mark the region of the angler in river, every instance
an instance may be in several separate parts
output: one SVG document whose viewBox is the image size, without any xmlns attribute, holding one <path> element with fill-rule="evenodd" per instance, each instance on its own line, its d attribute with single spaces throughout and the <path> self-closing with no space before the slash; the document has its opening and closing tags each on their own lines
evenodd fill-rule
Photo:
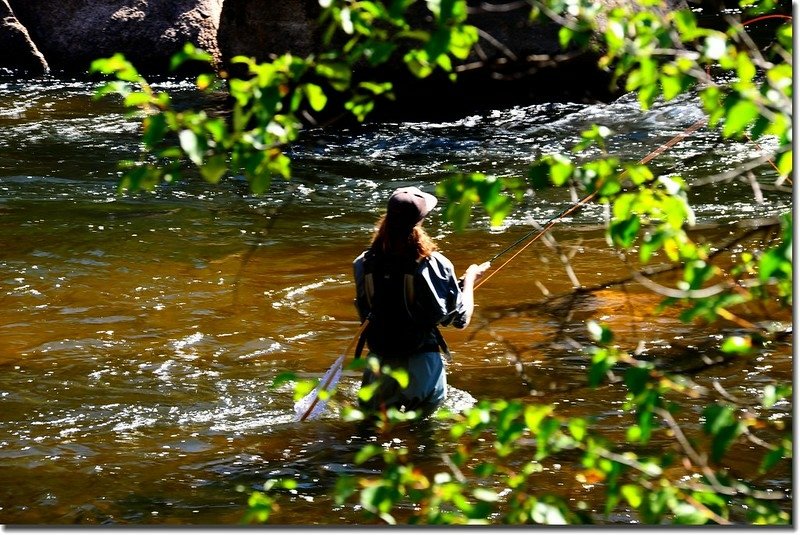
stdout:
<svg viewBox="0 0 800 535">
<path fill-rule="evenodd" d="M 362 380 L 362 387 L 378 383 L 370 399 L 360 402 L 362 409 L 373 411 L 394 407 L 404 411 L 416 411 L 421 417 L 431 413 L 446 399 L 447 387 L 444 358 L 450 358 L 447 346 L 438 327 L 452 325 L 463 330 L 469 323 L 474 309 L 473 286 L 490 266 L 489 262 L 470 265 L 461 279 L 456 279 L 454 265 L 443 255 L 422 227 L 423 218 L 437 205 L 437 198 L 414 187 L 396 189 L 388 200 L 386 213 L 378 222 L 370 247 L 355 259 L 356 304 L 362 323 L 369 322 L 363 331 L 356 352 L 358 358 L 366 342 L 370 357 L 375 357 L 379 366 L 368 365 Z M 383 366 L 407 370 L 408 384 L 404 388 L 393 378 L 380 372 Z"/>
</svg>

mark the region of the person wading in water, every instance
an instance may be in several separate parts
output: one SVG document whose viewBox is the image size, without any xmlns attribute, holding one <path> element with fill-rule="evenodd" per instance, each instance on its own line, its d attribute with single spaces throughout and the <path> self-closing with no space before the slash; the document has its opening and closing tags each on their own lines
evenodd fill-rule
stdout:
<svg viewBox="0 0 800 535">
<path fill-rule="evenodd" d="M 403 411 L 415 411 L 421 417 L 431 414 L 444 400 L 447 394 L 447 384 L 443 358 L 450 355 L 438 327 L 452 325 L 463 330 L 469 323 L 474 309 L 473 286 L 489 267 L 489 263 L 470 265 L 460 280 L 456 278 L 453 264 L 441 253 L 421 225 L 424 218 L 437 205 L 437 198 L 414 187 L 404 187 L 394 191 L 388 201 L 386 214 L 379 220 L 370 247 L 355 259 L 353 264 L 356 287 L 356 304 L 361 322 L 370 320 L 356 348 L 356 357 L 360 356 L 364 343 L 369 347 L 369 357 L 376 357 L 380 364 L 378 371 L 367 366 L 362 379 L 362 387 L 379 382 L 371 399 L 359 402 L 362 409 L 373 411 L 394 407 Z M 408 372 L 408 385 L 403 389 L 396 380 L 379 372 L 385 364 L 394 369 L 402 368 Z"/>
</svg>

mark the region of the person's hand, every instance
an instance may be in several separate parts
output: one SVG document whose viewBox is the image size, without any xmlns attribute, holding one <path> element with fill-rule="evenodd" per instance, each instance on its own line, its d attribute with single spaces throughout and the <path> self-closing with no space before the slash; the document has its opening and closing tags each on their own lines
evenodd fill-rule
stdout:
<svg viewBox="0 0 800 535">
<path fill-rule="evenodd" d="M 468 267 L 464 276 L 465 279 L 471 279 L 473 282 L 479 280 L 483 275 L 491 266 L 490 262 L 487 261 L 479 265 L 477 264 L 473 264 Z"/>
</svg>

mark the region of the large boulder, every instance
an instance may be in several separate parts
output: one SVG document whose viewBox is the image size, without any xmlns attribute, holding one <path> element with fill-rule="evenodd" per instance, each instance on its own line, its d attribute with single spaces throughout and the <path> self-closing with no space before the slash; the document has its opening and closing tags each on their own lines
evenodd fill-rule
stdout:
<svg viewBox="0 0 800 535">
<path fill-rule="evenodd" d="M 169 71 L 169 58 L 187 42 L 191 42 L 220 58 L 216 39 L 223 0 L 58 0 L 8 0 L 18 19 L 27 29 L 53 70 L 71 72 L 86 72 L 92 60 L 121 51 L 143 72 L 163 73 Z"/>
<path fill-rule="evenodd" d="M 265 4 L 264 0 L 225 0 L 221 14 L 217 39 L 223 60 L 229 60 L 238 55 L 243 55 L 261 60 L 269 59 L 272 55 L 290 52 L 296 55 L 306 56 L 316 50 L 319 45 L 319 40 L 317 19 L 320 12 L 319 2 L 315 0 L 287 0 Z"/>
<path fill-rule="evenodd" d="M 25 27 L 19 22 L 7 0 L 0 0 L 0 67 L 24 71 L 34 74 L 42 74 L 48 71 L 47 61 L 31 39 Z"/>
<path fill-rule="evenodd" d="M 612 96 L 608 75 L 597 68 L 595 56 L 576 52 L 564 54 L 559 46 L 558 27 L 555 23 L 531 23 L 529 19 L 530 5 L 525 2 L 510 3 L 506 0 L 467 0 L 470 7 L 468 22 L 480 29 L 480 39 L 476 50 L 468 60 L 457 67 L 459 75 L 456 83 L 440 72 L 421 82 L 401 66 L 386 67 L 379 73 L 362 73 L 366 76 L 385 76 L 393 81 L 398 99 L 390 106 L 382 106 L 371 116 L 378 119 L 447 117 L 488 108 L 548 100 L 606 100 Z M 263 0 L 225 0 L 221 17 L 218 39 L 224 65 L 235 55 L 244 55 L 263 60 L 287 52 L 304 56 L 319 49 L 321 33 L 317 23 L 320 13 L 318 0 L 290 0 L 271 5 L 265 10 Z M 420 1 L 409 14 L 415 25 L 429 23 L 430 13 Z"/>
</svg>

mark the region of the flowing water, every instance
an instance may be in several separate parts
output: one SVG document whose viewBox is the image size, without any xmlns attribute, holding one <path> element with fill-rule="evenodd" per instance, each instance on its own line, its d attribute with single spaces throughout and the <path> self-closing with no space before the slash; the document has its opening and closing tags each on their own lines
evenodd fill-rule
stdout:
<svg viewBox="0 0 800 535">
<path fill-rule="evenodd" d="M 115 101 L 93 101 L 91 83 L 46 79 L 23 82 L 0 79 L 0 522 L 7 524 L 214 524 L 238 522 L 250 492 L 272 477 L 295 477 L 300 487 L 284 495 L 275 522 L 286 524 L 362 523 L 362 510 L 333 504 L 332 485 L 338 475 L 373 473 L 373 468 L 353 465 L 353 453 L 366 442 L 409 447 L 419 465 L 437 469 L 451 441 L 444 426 L 434 421 L 374 437 L 332 414 L 319 421 L 294 424 L 291 388 L 271 388 L 271 381 L 284 370 L 315 378 L 343 351 L 357 328 L 350 261 L 364 248 L 389 192 L 398 186 L 417 185 L 430 191 L 451 169 L 523 176 L 530 161 L 544 153 L 570 149 L 581 129 L 596 122 L 614 129 L 609 151 L 635 161 L 702 117 L 696 102 L 686 99 L 642 113 L 631 96 L 606 105 L 557 103 L 498 110 L 445 123 L 406 123 L 310 131 L 293 150 L 295 179 L 277 182 L 265 196 L 250 196 L 245 181 L 232 179 L 214 187 L 195 180 L 160 189 L 154 194 L 120 196 L 116 194 L 117 164 L 137 151 L 137 120 L 125 116 Z M 596 416 L 599 431 L 618 437 L 632 418 L 622 407 L 623 386 L 586 387 L 587 355 L 564 341 L 566 335 L 586 343 L 584 321 L 593 317 L 613 325 L 622 344 L 644 339 L 653 355 L 678 368 L 691 366 L 711 343 L 735 327 L 694 327 L 653 312 L 657 299 L 635 285 L 605 289 L 572 302 L 540 307 L 543 287 L 553 295 L 571 290 L 571 283 L 556 255 L 539 242 L 478 290 L 475 323 L 464 332 L 444 331 L 455 358 L 448 366 L 452 408 L 467 406 L 476 398 L 503 398 L 555 404 L 560 416 Z M 569 192 L 549 189 L 532 196 L 499 228 L 492 228 L 478 210 L 470 229 L 459 234 L 434 215 L 426 227 L 459 271 L 488 258 L 570 205 Z M 564 249 L 578 251 L 571 263 L 579 283 L 589 286 L 628 275 L 628 267 L 604 245 L 602 207 L 590 206 L 558 223 L 553 236 Z M 764 190 L 764 204 L 755 203 L 750 185 L 727 183 L 691 192 L 700 227 L 722 224 L 723 230 L 708 230 L 709 238 L 724 239 L 727 223 L 774 216 L 790 208 L 791 197 Z M 693 180 L 721 172 L 770 147 L 722 141 L 716 132 L 702 129 L 654 161 L 654 167 Z M 769 343 L 755 357 L 737 358 L 695 373 L 695 379 L 704 384 L 716 379 L 735 396 L 753 397 L 767 380 L 791 381 L 791 341 Z M 536 485 L 572 500 L 591 500 L 592 486 L 577 482 L 567 462 L 548 462 Z M 358 379 L 353 371 L 343 378 L 341 398 L 353 401 Z M 686 404 L 682 424 L 697 430 L 699 405 Z M 740 467 L 751 469 L 756 446 L 741 446 Z M 777 491 L 791 486 L 788 468 L 769 481 Z M 527 385 L 514 369 L 513 346 L 529 381 Z M 190 98 L 188 86 L 175 82 L 162 85 Z M 765 186 L 776 178 L 767 166 L 760 171 Z M 601 522 L 629 522 L 624 513 Z M 786 404 L 774 408 L 775 417 L 792 408 Z"/>
</svg>

